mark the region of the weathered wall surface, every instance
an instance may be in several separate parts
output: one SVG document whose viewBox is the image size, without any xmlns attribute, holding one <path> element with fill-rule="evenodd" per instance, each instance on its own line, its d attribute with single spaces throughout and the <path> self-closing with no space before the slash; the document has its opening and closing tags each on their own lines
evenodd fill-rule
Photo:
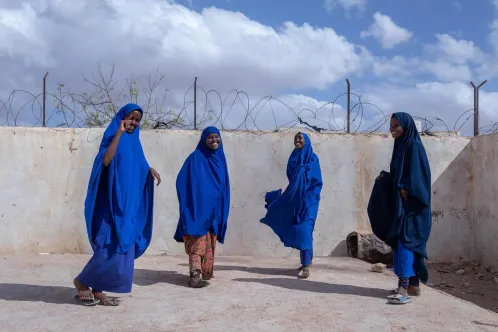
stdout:
<svg viewBox="0 0 498 332">
<path fill-rule="evenodd" d="M 4 159 L 0 187 L 2 195 L 0 202 L 0 252 L 90 252 L 83 216 L 83 204 L 90 172 L 103 130 L 91 130 L 24 128 L 0 128 L 0 152 Z M 316 255 L 340 255 L 345 253 L 345 238 L 350 231 L 368 232 L 370 228 L 366 208 L 374 180 L 381 170 L 388 170 L 391 155 L 393 140 L 386 135 L 311 134 L 311 138 L 316 152 L 320 157 L 324 182 L 319 215 L 314 236 Z M 276 236 L 258 220 L 265 214 L 264 195 L 267 191 L 286 187 L 285 169 L 287 160 L 293 148 L 293 133 L 268 133 L 228 132 L 222 134 L 231 178 L 232 198 L 228 232 L 226 242 L 218 251 L 222 255 L 275 256 L 296 255 L 295 251 L 283 247 Z M 473 260 L 472 237 L 468 220 L 470 197 L 468 186 L 471 181 L 470 164 L 467 154 L 471 151 L 468 138 L 458 137 L 428 137 L 423 139 L 430 159 L 434 183 L 433 194 L 434 225 L 429 247 L 430 259 L 438 261 L 454 260 L 460 257 Z M 163 182 L 155 191 L 155 221 L 154 238 L 149 253 L 183 254 L 183 246 L 172 239 L 178 216 L 178 206 L 175 189 L 176 176 L 184 160 L 195 147 L 199 138 L 199 132 L 177 131 L 148 131 L 141 134 L 143 145 L 150 164 L 162 175 Z"/>
<path fill-rule="evenodd" d="M 473 177 L 471 185 L 471 201 L 472 209 L 469 218 L 473 236 L 474 249 L 477 259 L 487 265 L 498 266 L 498 158 L 498 135 L 494 135 L 480 136 L 472 140 L 472 173 Z"/>
</svg>

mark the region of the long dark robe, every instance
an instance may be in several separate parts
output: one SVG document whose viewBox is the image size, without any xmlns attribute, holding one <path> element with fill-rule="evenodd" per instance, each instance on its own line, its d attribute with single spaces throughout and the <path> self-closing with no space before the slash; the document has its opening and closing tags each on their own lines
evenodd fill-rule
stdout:
<svg viewBox="0 0 498 332">
<path fill-rule="evenodd" d="M 368 206 L 368 213 L 374 234 L 394 249 L 397 249 L 398 240 L 402 242 L 405 246 L 415 254 L 414 268 L 418 278 L 426 284 L 428 277 L 428 273 L 424 259 L 428 259 L 426 245 L 430 235 L 432 223 L 431 202 L 431 172 L 426 152 L 412 117 L 406 113 L 396 113 L 392 116 L 397 119 L 404 131 L 404 135 L 395 141 L 390 168 L 390 173 L 382 172 L 380 178 L 375 183 Z M 410 194 L 406 201 L 401 197 L 400 189 L 404 189 Z"/>
</svg>

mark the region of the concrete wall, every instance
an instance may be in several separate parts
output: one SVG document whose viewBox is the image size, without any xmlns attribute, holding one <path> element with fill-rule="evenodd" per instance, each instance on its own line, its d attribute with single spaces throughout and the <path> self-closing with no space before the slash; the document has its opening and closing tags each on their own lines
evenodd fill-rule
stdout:
<svg viewBox="0 0 498 332">
<path fill-rule="evenodd" d="M 0 252 L 65 252 L 78 253 L 90 251 L 83 216 L 83 206 L 88 178 L 103 130 L 20 128 L 0 128 L 0 152 L 4 159 L 0 181 L 2 197 L 0 201 Z M 388 170 L 391 155 L 393 140 L 386 135 L 311 134 L 316 153 L 320 156 L 324 183 L 320 211 L 314 236 L 316 255 L 345 255 L 345 237 L 352 231 L 366 232 L 370 230 L 366 209 L 373 181 L 381 170 Z M 293 133 L 271 133 L 227 132 L 223 136 L 231 180 L 231 211 L 226 242 L 218 251 L 222 255 L 277 256 L 296 255 L 295 251 L 283 247 L 276 236 L 258 220 L 265 214 L 264 192 L 286 187 L 285 166 L 293 145 Z M 472 151 L 468 139 L 460 137 L 428 137 L 423 139 L 431 162 L 434 187 L 433 209 L 435 213 L 433 231 L 429 245 L 430 259 L 437 261 L 455 260 L 459 257 L 473 259 L 472 235 L 468 215 L 470 200 L 467 189 L 471 179 L 471 166 L 467 155 Z M 149 253 L 183 254 L 183 246 L 172 239 L 178 216 L 175 182 L 176 176 L 184 160 L 195 147 L 199 138 L 199 132 L 177 131 L 142 131 L 142 142 L 150 164 L 162 175 L 163 183 L 156 189 L 154 238 Z"/>
<path fill-rule="evenodd" d="M 472 208 L 469 218 L 473 236 L 474 250 L 477 259 L 487 265 L 498 266 L 498 157 L 498 134 L 476 137 L 472 142 L 472 179 L 470 188 L 471 194 L 471 204 Z"/>
</svg>

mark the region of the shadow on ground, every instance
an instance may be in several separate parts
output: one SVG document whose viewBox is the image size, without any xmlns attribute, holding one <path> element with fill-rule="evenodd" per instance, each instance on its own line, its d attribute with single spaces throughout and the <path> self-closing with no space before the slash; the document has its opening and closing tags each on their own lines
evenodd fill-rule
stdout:
<svg viewBox="0 0 498 332">
<path fill-rule="evenodd" d="M 215 265 L 214 271 L 238 271 L 250 273 L 266 275 L 273 276 L 297 276 L 297 269 L 281 268 L 274 268 L 252 267 L 237 266 L 223 265 Z"/>
<path fill-rule="evenodd" d="M 477 321 L 473 321 L 474 324 L 482 326 L 486 326 L 491 327 L 498 328 L 498 325 L 494 324 L 491 324 Z"/>
<path fill-rule="evenodd" d="M 75 289 L 71 287 L 53 286 L 32 285 L 26 284 L 0 283 L 0 300 L 12 301 L 35 302 L 41 302 L 55 304 L 72 304 L 76 305 L 80 304 L 73 299 L 76 294 Z"/>
<path fill-rule="evenodd" d="M 163 271 L 143 269 L 135 269 L 133 283 L 139 286 L 149 286 L 157 284 L 164 283 L 184 287 L 188 287 L 188 276 L 179 273 L 175 271 Z"/>
<path fill-rule="evenodd" d="M 215 264 L 214 271 L 237 271 L 258 274 L 273 276 L 297 276 L 297 269 L 298 265 L 296 265 L 296 268 L 280 268 L 252 267 L 236 265 L 223 265 Z M 345 272 L 349 272 L 354 271 L 357 275 L 358 273 L 357 269 L 353 268 L 345 267 L 337 267 L 331 266 L 324 264 L 313 264 L 311 268 L 311 272 L 313 269 L 322 270 L 328 270 Z M 177 264 L 183 267 L 188 267 L 188 264 Z M 370 273 L 366 268 L 364 273 Z"/>
<path fill-rule="evenodd" d="M 238 278 L 232 280 L 238 282 L 257 283 L 293 290 L 303 291 L 326 294 L 334 294 L 351 295 L 375 298 L 386 298 L 389 294 L 389 290 L 348 285 L 335 284 L 315 281 L 283 278 L 258 279 L 246 278 Z"/>
</svg>

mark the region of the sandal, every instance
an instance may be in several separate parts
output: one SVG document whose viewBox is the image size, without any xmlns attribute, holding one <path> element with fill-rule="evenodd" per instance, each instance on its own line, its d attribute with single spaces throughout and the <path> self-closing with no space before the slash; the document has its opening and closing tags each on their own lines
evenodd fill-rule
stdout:
<svg viewBox="0 0 498 332">
<path fill-rule="evenodd" d="M 105 294 L 102 292 L 95 292 L 93 293 L 95 297 L 100 300 L 100 301 L 99 305 L 108 306 L 120 306 L 118 305 L 122 302 L 120 298 L 118 297 L 109 296 Z M 95 295 L 98 294 L 101 298 L 99 299 L 99 297 Z"/>
<path fill-rule="evenodd" d="M 206 281 L 201 279 L 201 272 L 199 271 L 195 271 L 190 274 L 189 287 L 194 288 L 203 288 L 209 285 L 210 284 Z"/>
<path fill-rule="evenodd" d="M 207 281 L 211 280 L 213 277 L 214 279 L 214 277 L 213 273 L 209 273 L 207 274 L 202 274 L 202 280 Z"/>
<path fill-rule="evenodd" d="M 115 297 L 109 297 L 105 296 L 107 297 L 102 301 L 102 299 L 99 304 L 99 305 L 108 306 L 119 306 L 119 305 L 121 302 L 122 301 Z"/>
<path fill-rule="evenodd" d="M 309 277 L 310 275 L 310 271 L 308 267 L 304 267 L 299 271 L 298 276 L 300 278 L 305 279 Z"/>
<path fill-rule="evenodd" d="M 75 296 L 75 300 L 79 301 L 83 306 L 94 306 L 100 303 L 101 301 L 95 298 L 91 290 L 79 290 L 77 295 Z"/>
<path fill-rule="evenodd" d="M 413 286 L 409 285 L 407 291 L 409 296 L 414 296 L 416 297 L 421 295 L 421 292 L 420 287 L 416 286 Z M 391 295 L 394 295 L 398 293 L 399 288 L 395 288 L 397 289 L 391 290 Z"/>
<path fill-rule="evenodd" d="M 406 304 L 411 302 L 411 298 L 409 297 L 404 296 L 400 294 L 395 294 L 397 295 L 388 296 L 388 303 L 391 304 Z"/>
<path fill-rule="evenodd" d="M 298 268 L 297 269 L 298 272 L 302 271 L 304 268 L 309 268 L 313 265 L 311 264 L 310 264 L 307 266 L 302 265 Z"/>
<path fill-rule="evenodd" d="M 409 296 L 414 296 L 416 297 L 421 295 L 421 290 L 419 286 L 415 286 L 409 285 L 407 291 Z"/>
</svg>

